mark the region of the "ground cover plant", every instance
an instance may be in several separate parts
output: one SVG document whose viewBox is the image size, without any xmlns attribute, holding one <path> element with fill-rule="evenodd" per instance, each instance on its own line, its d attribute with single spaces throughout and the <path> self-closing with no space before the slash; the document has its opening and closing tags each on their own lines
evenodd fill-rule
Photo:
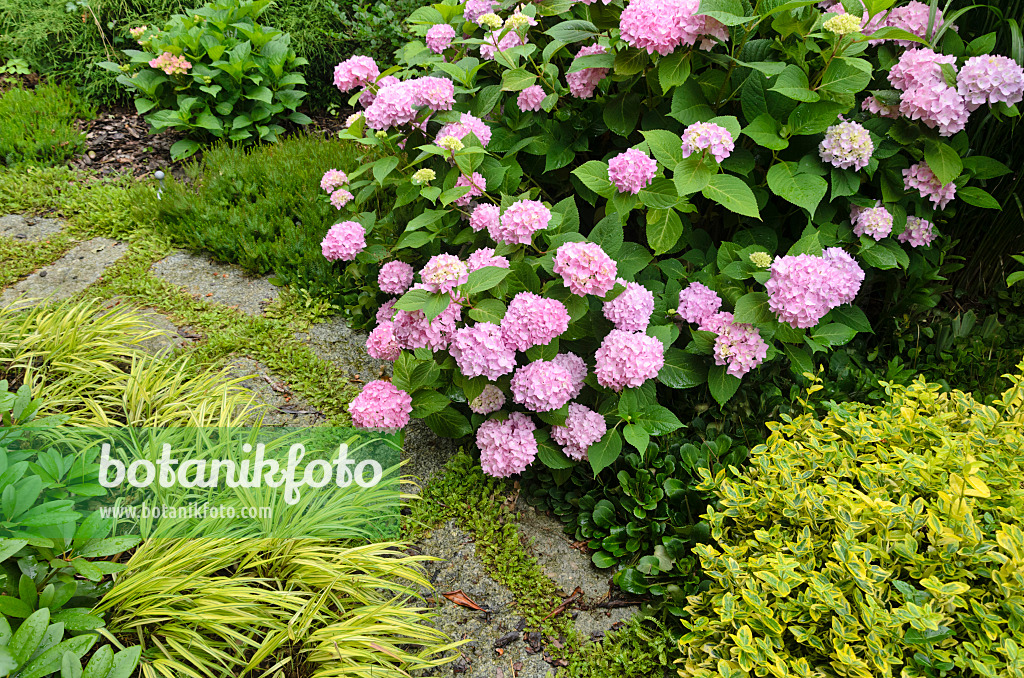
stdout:
<svg viewBox="0 0 1024 678">
<path fill-rule="evenodd" d="M 77 93 L 67 87 L 44 83 L 33 89 L 26 89 L 20 86 L 13 87 L 0 94 L 0 120 L 4 121 L 0 128 L 0 162 L 7 167 L 30 165 L 40 166 L 59 165 L 83 150 L 85 143 L 84 133 L 78 130 L 76 124 L 77 119 L 92 117 L 95 113 L 94 107 L 79 97 Z"/>
</svg>

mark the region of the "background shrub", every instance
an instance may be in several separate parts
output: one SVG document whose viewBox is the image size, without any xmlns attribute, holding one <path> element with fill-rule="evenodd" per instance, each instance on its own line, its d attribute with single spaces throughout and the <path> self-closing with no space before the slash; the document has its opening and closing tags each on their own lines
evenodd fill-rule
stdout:
<svg viewBox="0 0 1024 678">
<path fill-rule="evenodd" d="M 0 120 L 4 121 L 0 126 L 0 162 L 7 166 L 29 165 L 58 165 L 85 149 L 85 135 L 76 128 L 76 118 L 94 116 L 95 109 L 66 87 L 50 84 L 42 84 L 32 90 L 15 87 L 5 92 L 0 98 Z"/>
</svg>

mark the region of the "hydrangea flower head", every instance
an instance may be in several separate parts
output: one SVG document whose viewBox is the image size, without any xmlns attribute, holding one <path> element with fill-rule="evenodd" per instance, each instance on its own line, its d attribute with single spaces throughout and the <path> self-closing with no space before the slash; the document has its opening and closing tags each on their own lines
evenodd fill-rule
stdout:
<svg viewBox="0 0 1024 678">
<path fill-rule="evenodd" d="M 763 251 L 757 251 L 749 254 L 749 261 L 759 268 L 766 268 L 770 267 L 772 260 L 771 255 Z"/>
<path fill-rule="evenodd" d="M 697 14 L 700 3 L 699 0 L 631 0 L 620 16 L 620 32 L 622 39 L 632 46 L 646 51 L 650 54 L 658 53 L 664 57 L 682 45 L 694 45 L 702 35 L 710 33 L 720 37 L 723 33 L 717 20 Z M 728 37 L 727 30 L 723 34 Z"/>
<path fill-rule="evenodd" d="M 1008 106 L 1012 106 L 1024 100 L 1024 69 L 1011 58 L 1000 55 L 982 55 L 969 58 L 960 71 L 957 83 L 958 91 L 963 97 L 969 110 L 973 110 L 986 102 L 991 105 L 1001 101 Z"/>
<path fill-rule="evenodd" d="M 615 185 L 619 192 L 636 194 L 651 183 L 655 176 L 657 169 L 656 161 L 643 152 L 634 148 L 630 148 L 609 160 L 608 169 L 609 180 Z"/>
<path fill-rule="evenodd" d="M 566 79 L 570 92 L 573 97 L 586 99 L 592 97 L 599 82 L 607 76 L 610 69 L 606 68 L 586 68 L 566 75 Z M 577 53 L 576 58 L 607 53 L 606 47 L 596 43 L 581 48 Z"/>
<path fill-rule="evenodd" d="M 364 86 L 376 81 L 380 74 L 379 68 L 373 59 L 366 56 L 356 55 L 340 63 L 335 67 L 333 81 L 335 86 L 342 92 L 347 92 L 358 87 Z"/>
<path fill-rule="evenodd" d="M 492 31 L 497 31 L 503 27 L 503 21 L 500 16 L 492 12 L 488 12 L 478 17 L 476 23 L 483 27 L 488 28 Z"/>
<path fill-rule="evenodd" d="M 501 328 L 497 325 L 487 322 L 479 322 L 474 325 L 455 330 L 449 349 L 463 375 L 470 378 L 481 376 L 493 381 L 515 369 L 516 362 L 515 351 L 507 347 L 504 341 Z"/>
<path fill-rule="evenodd" d="M 833 268 L 824 258 L 807 254 L 777 257 L 770 268 L 770 277 L 765 286 L 769 297 L 769 308 L 779 319 L 794 328 L 813 328 L 829 310 L 839 304 L 838 294 L 827 284 Z"/>
<path fill-rule="evenodd" d="M 677 313 L 688 323 L 703 323 L 705 319 L 718 312 L 722 305 L 722 299 L 711 289 L 699 282 L 693 282 L 680 292 Z"/>
<path fill-rule="evenodd" d="M 726 326 L 734 322 L 734 315 L 729 312 L 724 312 L 720 311 L 712 314 L 699 323 L 698 330 L 703 331 L 709 331 L 717 334 L 721 333 Z"/>
<path fill-rule="evenodd" d="M 493 229 L 497 230 L 499 227 L 500 207 L 496 205 L 488 203 L 481 203 L 475 207 L 470 216 L 469 223 L 473 231 L 487 230 L 490 234 Z"/>
<path fill-rule="evenodd" d="M 397 298 L 391 298 L 382 305 L 378 310 L 375 317 L 378 324 L 381 324 L 385 322 L 392 322 L 395 316 L 395 312 L 394 307 L 397 301 Z"/>
<path fill-rule="evenodd" d="M 487 384 L 479 395 L 470 401 L 469 406 L 472 411 L 477 414 L 489 414 L 501 409 L 504 405 L 506 401 L 506 396 L 498 387 L 492 384 Z"/>
<path fill-rule="evenodd" d="M 407 426 L 412 408 L 412 397 L 406 392 L 397 388 L 388 381 L 377 380 L 369 382 L 350 404 L 348 408 L 353 422 L 356 427 L 375 430 L 396 431 Z"/>
<path fill-rule="evenodd" d="M 161 70 L 168 75 L 177 75 L 186 73 L 191 68 L 192 64 L 186 60 L 184 56 L 176 56 L 168 52 L 164 52 L 157 57 L 149 61 L 149 66 Z"/>
<path fill-rule="evenodd" d="M 396 361 L 400 355 L 401 351 L 394 336 L 394 322 L 386 321 L 379 324 L 369 335 L 366 344 L 367 353 L 372 357 L 379 360 Z"/>
<path fill-rule="evenodd" d="M 445 125 L 438 133 L 436 138 L 439 140 L 447 136 L 452 136 L 462 141 L 465 137 L 471 133 L 475 135 L 482 146 L 486 147 L 491 139 L 492 132 L 489 126 L 481 119 L 467 113 L 462 113 L 461 117 L 459 122 Z"/>
<path fill-rule="evenodd" d="M 711 154 L 719 163 L 731 155 L 734 148 L 734 141 L 729 131 L 725 128 L 714 123 L 700 122 L 688 126 L 684 131 L 682 137 L 682 149 L 684 158 L 688 158 L 691 154 L 709 150 Z"/>
<path fill-rule="evenodd" d="M 467 265 L 470 272 L 487 267 L 495 267 L 507 269 L 510 267 L 510 263 L 506 257 L 502 256 L 496 256 L 494 248 L 482 248 L 471 253 L 467 260 Z"/>
<path fill-rule="evenodd" d="M 349 115 L 346 119 L 344 123 L 345 129 L 350 128 L 360 120 L 364 118 L 363 112 L 356 112 L 356 113 Z"/>
<path fill-rule="evenodd" d="M 320 183 L 321 189 L 328 192 L 332 192 L 349 181 L 347 175 L 342 171 L 335 169 L 329 169 L 323 176 Z"/>
<path fill-rule="evenodd" d="M 586 458 L 589 447 L 602 439 L 607 431 L 607 426 L 604 417 L 591 409 L 577 403 L 570 403 L 564 426 L 552 426 L 551 433 L 551 438 L 560 445 L 567 456 L 578 461 Z"/>
<path fill-rule="evenodd" d="M 471 178 L 461 174 L 455 183 L 455 187 L 466 186 L 470 186 L 470 191 L 460 197 L 455 199 L 455 204 L 459 206 L 466 206 L 471 202 L 472 198 L 481 196 L 486 188 L 486 182 L 484 177 L 478 172 L 474 172 Z"/>
<path fill-rule="evenodd" d="M 456 256 L 448 254 L 439 254 L 432 257 L 420 272 L 424 288 L 432 292 L 450 292 L 468 280 L 468 266 Z"/>
<path fill-rule="evenodd" d="M 878 241 L 891 234 L 893 223 L 893 215 L 883 206 L 879 204 L 874 207 L 865 209 L 857 210 L 855 214 L 851 214 L 854 235 L 866 235 Z"/>
<path fill-rule="evenodd" d="M 412 176 L 410 180 L 413 185 L 420 185 L 427 184 L 436 178 L 436 173 L 433 169 L 427 168 L 423 168 L 416 171 Z"/>
<path fill-rule="evenodd" d="M 453 302 L 440 314 L 428 322 L 422 310 L 411 311 L 399 311 L 395 314 L 394 323 L 395 338 L 400 347 L 411 350 L 418 348 L 427 348 L 435 352 L 447 349 L 462 313 L 462 305 Z"/>
<path fill-rule="evenodd" d="M 492 12 L 493 6 L 492 0 L 467 0 L 464 11 L 464 17 L 466 21 L 476 24 L 482 15 Z"/>
<path fill-rule="evenodd" d="M 505 21 L 505 27 L 508 27 L 512 31 L 520 31 L 529 26 L 535 26 L 538 22 L 533 18 L 524 14 L 518 9 Z"/>
<path fill-rule="evenodd" d="M 490 419 L 484 422 L 477 431 L 476 442 L 481 454 L 481 467 L 484 472 L 494 477 L 506 477 L 521 473 L 532 463 L 539 451 L 534 435 L 535 425 L 526 413 L 514 412 L 504 421 Z"/>
<path fill-rule="evenodd" d="M 352 260 L 366 247 L 365 230 L 359 223 L 352 221 L 344 221 L 331 227 L 322 242 L 322 252 L 324 257 L 331 261 L 341 260 L 346 261 Z"/>
<path fill-rule="evenodd" d="M 850 121 L 844 121 L 828 128 L 825 133 L 823 141 L 819 144 L 819 154 L 822 160 L 840 168 L 859 170 L 867 166 L 874 150 L 873 142 L 868 131 L 858 123 Z"/>
<path fill-rule="evenodd" d="M 148 25 L 141 25 L 143 26 L 136 27 L 129 30 L 129 34 L 130 34 L 132 38 L 138 41 L 142 36 L 148 29 Z"/>
<path fill-rule="evenodd" d="M 455 30 L 450 24 L 435 24 L 428 29 L 425 39 L 427 47 L 435 53 L 440 54 L 450 46 L 456 34 Z"/>
<path fill-rule="evenodd" d="M 517 103 L 521 112 L 536 111 L 542 110 L 542 103 L 546 95 L 541 85 L 533 85 L 526 88 L 520 92 L 517 98 Z"/>
<path fill-rule="evenodd" d="M 953 182 L 942 184 L 925 161 L 921 161 L 902 171 L 906 190 L 917 190 L 921 196 L 928 198 L 940 209 L 944 208 L 955 195 L 956 187 Z"/>
<path fill-rule="evenodd" d="M 454 84 L 452 80 L 441 77 L 429 76 L 409 81 L 408 86 L 413 89 L 415 98 L 415 105 L 428 107 L 432 111 L 450 111 L 454 104 Z"/>
<path fill-rule="evenodd" d="M 349 202 L 353 199 L 352 193 L 347 190 L 339 187 L 337 190 L 333 191 L 330 197 L 330 204 L 336 209 L 340 210 Z"/>
<path fill-rule="evenodd" d="M 547 228 L 551 218 L 551 212 L 541 201 L 523 199 L 511 204 L 500 217 L 499 224 L 495 227 L 489 228 L 489 234 L 495 241 L 510 244 L 530 244 L 533 233 Z"/>
<path fill-rule="evenodd" d="M 613 329 L 606 336 L 595 354 L 596 363 L 594 372 L 599 384 L 618 392 L 627 387 L 634 388 L 655 377 L 664 365 L 664 346 L 660 340 L 639 332 L 634 333 Z"/>
<path fill-rule="evenodd" d="M 501 322 L 501 326 L 504 340 L 508 347 L 515 350 L 524 351 L 536 345 L 546 345 L 566 331 L 569 325 L 570 317 L 566 307 L 558 300 L 547 298 L 528 292 L 520 292 L 511 301 Z"/>
<path fill-rule="evenodd" d="M 458 137 L 451 135 L 447 135 L 443 136 L 438 136 L 436 144 L 441 148 L 451 152 L 455 152 L 463 150 L 466 147 Z"/>
<path fill-rule="evenodd" d="M 862 110 L 876 114 L 882 117 L 894 119 L 899 117 L 899 105 L 890 106 L 884 104 L 874 95 L 866 97 L 862 103 Z"/>
<path fill-rule="evenodd" d="M 625 286 L 625 290 L 612 300 L 603 303 L 603 313 L 605 318 L 612 322 L 616 329 L 632 332 L 645 332 L 649 324 L 654 308 L 654 300 L 653 293 L 644 286 L 634 282 L 628 282 L 621 278 L 616 281 Z"/>
<path fill-rule="evenodd" d="M 937 235 L 933 223 L 921 218 L 914 216 L 908 216 L 905 230 L 897 237 L 900 242 L 908 243 L 913 247 L 926 246 L 930 245 Z"/>
<path fill-rule="evenodd" d="M 832 304 L 839 305 L 853 302 L 865 277 L 865 273 L 858 263 L 844 250 L 838 247 L 824 249 L 822 258 L 831 265 L 831 273 L 827 282 L 830 290 Z"/>
<path fill-rule="evenodd" d="M 885 20 L 885 25 L 902 29 L 921 38 L 928 38 L 929 15 L 930 11 L 930 6 L 917 0 L 913 0 L 905 5 L 894 8 Z M 943 25 L 943 14 L 941 9 L 936 8 L 933 25 L 933 30 L 937 29 Z M 896 44 L 905 47 L 915 47 L 918 43 L 907 40 L 895 40 Z M 954 25 L 953 30 L 957 30 Z"/>
<path fill-rule="evenodd" d="M 391 261 L 384 264 L 381 268 L 378 274 L 378 284 L 381 291 L 392 294 L 402 294 L 409 289 L 412 284 L 414 276 L 414 269 L 410 264 L 400 261 Z"/>
<path fill-rule="evenodd" d="M 822 25 L 823 29 L 837 35 L 844 35 L 860 31 L 862 21 L 860 17 L 843 12 L 825 21 Z"/>
<path fill-rule="evenodd" d="M 899 110 L 902 115 L 914 120 L 919 119 L 931 128 L 938 128 L 940 136 L 950 136 L 964 129 L 970 112 L 964 99 L 957 90 L 942 83 L 936 82 L 930 84 L 917 86 L 908 90 L 902 94 Z"/>
<path fill-rule="evenodd" d="M 574 385 L 572 377 L 566 369 L 551 361 L 537 360 L 517 369 L 511 380 L 511 389 L 514 402 L 520 404 L 534 412 L 544 412 L 559 409 L 571 400 Z"/>
<path fill-rule="evenodd" d="M 400 82 L 398 78 L 394 76 L 388 75 L 380 79 L 365 86 L 359 96 L 358 101 L 364 108 L 370 106 L 376 98 L 378 91 L 383 88 Z"/>
<path fill-rule="evenodd" d="M 420 103 L 417 88 L 412 81 L 400 81 L 380 87 L 372 102 L 365 110 L 366 125 L 371 129 L 383 131 L 395 126 L 405 125 L 414 121 L 417 114 L 417 107 Z"/>
<path fill-rule="evenodd" d="M 615 285 L 617 269 L 615 261 L 596 243 L 584 242 L 569 242 L 560 246 L 555 254 L 553 270 L 556 275 L 560 275 L 571 293 L 581 296 L 591 294 L 601 297 L 605 296 Z"/>
<path fill-rule="evenodd" d="M 890 71 L 888 78 L 890 82 L 895 88 L 905 92 L 916 87 L 938 84 L 947 85 L 940 66 L 944 64 L 955 66 L 956 59 L 951 55 L 941 55 L 927 48 L 913 48 L 904 52 Z"/>
<path fill-rule="evenodd" d="M 484 43 L 480 45 L 480 53 L 482 58 L 486 60 L 494 59 L 498 52 L 504 52 L 514 47 L 525 45 L 525 41 L 521 35 L 515 31 L 510 31 L 503 36 L 499 38 L 501 31 L 496 30 L 484 38 Z"/>
<path fill-rule="evenodd" d="M 751 324 L 733 323 L 726 324 L 721 330 L 716 338 L 714 348 L 715 364 L 721 366 L 727 366 L 726 373 L 739 378 L 763 362 L 767 354 L 768 346 L 764 341 L 755 327 Z"/>
<path fill-rule="evenodd" d="M 586 364 L 583 359 L 571 352 L 558 353 L 551 361 L 567 370 L 572 378 L 573 384 L 573 389 L 570 399 L 576 398 L 582 390 L 588 371 Z"/>
</svg>

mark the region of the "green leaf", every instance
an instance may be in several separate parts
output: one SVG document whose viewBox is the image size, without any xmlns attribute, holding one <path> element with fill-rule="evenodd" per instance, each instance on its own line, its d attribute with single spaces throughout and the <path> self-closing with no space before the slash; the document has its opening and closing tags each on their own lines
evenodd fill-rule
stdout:
<svg viewBox="0 0 1024 678">
<path fill-rule="evenodd" d="M 655 256 L 668 252 L 675 246 L 683 232 L 683 225 L 677 212 L 672 209 L 658 210 L 652 209 L 647 214 L 646 233 L 648 244 Z"/>
<path fill-rule="evenodd" d="M 633 47 L 629 47 L 616 53 L 613 65 L 614 73 L 619 76 L 629 76 L 641 73 L 650 61 L 648 53 Z"/>
<path fill-rule="evenodd" d="M 649 208 L 656 210 L 665 210 L 676 206 L 681 201 L 673 181 L 665 178 L 657 178 L 647 187 L 641 190 L 638 196 L 642 204 Z"/>
<path fill-rule="evenodd" d="M 702 154 L 691 154 L 691 156 L 682 160 L 679 164 L 675 166 L 673 178 L 679 196 L 686 196 L 701 191 L 706 188 L 711 179 L 715 174 L 711 167 L 711 162 Z"/>
<path fill-rule="evenodd" d="M 840 323 L 833 322 L 814 328 L 811 333 L 811 338 L 815 341 L 826 346 L 840 346 L 846 344 L 856 335 L 856 331 L 849 327 Z"/>
<path fill-rule="evenodd" d="M 449 306 L 452 300 L 448 293 L 433 293 L 421 289 L 407 291 L 395 304 L 395 309 L 409 311 L 422 310 L 428 321 L 432 320 Z"/>
<path fill-rule="evenodd" d="M 680 136 L 666 130 L 653 130 L 641 131 L 651 152 L 657 161 L 668 168 L 672 168 L 683 161 Z"/>
<path fill-rule="evenodd" d="M 981 188 L 969 186 L 958 190 L 956 196 L 968 204 L 982 208 L 997 209 L 1001 209 L 999 202 L 990 194 Z"/>
<path fill-rule="evenodd" d="M 611 52 L 593 54 L 575 58 L 570 67 L 567 73 L 571 73 L 590 68 L 613 68 L 615 60 L 615 53 Z"/>
<path fill-rule="evenodd" d="M 669 348 L 665 351 L 664 358 L 665 362 L 658 374 L 658 381 L 672 388 L 682 389 L 695 387 L 706 382 L 707 378 L 707 364 L 701 357 L 675 348 Z"/>
<path fill-rule="evenodd" d="M 605 569 L 615 566 L 618 562 L 616 558 L 604 551 L 597 551 L 590 556 L 596 568 Z"/>
<path fill-rule="evenodd" d="M 85 631 L 98 629 L 104 626 L 104 620 L 100 617 L 90 613 L 87 608 L 71 608 L 60 611 L 52 617 L 52 623 L 63 623 L 66 629 L 72 631 Z"/>
<path fill-rule="evenodd" d="M 18 597 L 12 596 L 0 596 L 0 613 L 6 617 L 23 619 L 30 616 L 33 612 L 33 608 Z"/>
<path fill-rule="evenodd" d="M 817 102 L 821 97 L 809 88 L 808 77 L 800 67 L 791 64 L 779 75 L 775 83 L 770 89 L 792 99 L 804 102 Z"/>
<path fill-rule="evenodd" d="M 473 431 L 472 425 L 465 416 L 453 408 L 449 406 L 424 418 L 424 421 L 433 432 L 441 437 L 457 439 L 470 435 Z"/>
<path fill-rule="evenodd" d="M 747 16 L 745 12 L 743 3 L 739 0 L 701 0 L 697 14 L 710 16 L 727 26 L 731 26 L 738 25 L 757 18 L 758 17 Z"/>
<path fill-rule="evenodd" d="M 650 444 L 650 434 L 640 424 L 628 423 L 623 428 L 623 436 L 628 443 L 641 452 L 645 452 Z"/>
<path fill-rule="evenodd" d="M 596 26 L 592 22 L 581 20 L 570 20 L 559 22 L 545 33 L 555 40 L 568 44 L 576 42 L 587 41 L 592 40 L 599 32 Z"/>
<path fill-rule="evenodd" d="M 927 140 L 924 147 L 925 160 L 941 184 L 947 184 L 954 181 L 961 174 L 963 167 L 960 157 L 953 148 L 944 142 L 933 140 Z"/>
<path fill-rule="evenodd" d="M 501 87 L 502 91 L 508 91 L 515 92 L 523 90 L 536 83 L 537 76 L 521 68 L 507 70 L 503 73 L 502 78 Z"/>
<path fill-rule="evenodd" d="M 715 365 L 710 368 L 708 375 L 708 383 L 711 394 L 720 405 L 725 405 L 737 391 L 741 381 L 739 378 L 726 373 L 726 366 Z"/>
<path fill-rule="evenodd" d="M 610 181 L 608 177 L 608 164 L 602 161 L 591 160 L 571 171 L 586 187 L 603 197 L 610 197 L 616 189 Z"/>
<path fill-rule="evenodd" d="M 398 156 L 389 156 L 376 161 L 373 165 L 372 171 L 374 178 L 379 185 L 383 185 L 383 180 L 395 170 L 400 162 Z"/>
<path fill-rule="evenodd" d="M 595 475 L 602 470 L 610 465 L 620 456 L 622 448 L 622 439 L 619 433 L 616 429 L 610 429 L 601 440 L 594 444 L 589 448 L 587 456 Z"/>
<path fill-rule="evenodd" d="M 791 135 L 810 135 L 822 133 L 829 127 L 837 123 L 839 114 L 843 112 L 845 106 L 832 102 L 817 102 L 798 105 L 789 115 L 787 123 Z"/>
<path fill-rule="evenodd" d="M 799 172 L 796 164 L 787 162 L 779 162 L 771 167 L 766 175 L 769 187 L 775 194 L 792 203 L 806 210 L 813 217 L 815 210 L 825 195 L 828 189 L 828 184 L 822 177 Z"/>
<path fill-rule="evenodd" d="M 718 174 L 711 177 L 706 187 L 702 190 L 702 194 L 708 199 L 718 203 L 735 213 L 760 219 L 756 200 L 749 186 L 737 177 L 725 174 Z"/>
<path fill-rule="evenodd" d="M 962 160 L 963 167 L 974 175 L 974 177 L 980 180 L 985 180 L 1005 175 L 1011 173 L 1010 168 L 1000 162 L 985 156 L 968 156 Z"/>
<path fill-rule="evenodd" d="M 833 168 L 831 171 L 831 194 L 830 201 L 834 201 L 838 197 L 856 195 L 859 189 L 861 180 L 859 173 L 847 169 Z"/>
<path fill-rule="evenodd" d="M 113 665 L 114 656 L 113 649 L 108 645 L 104 645 L 94 653 L 84 671 L 81 675 L 81 678 L 107 678 Z"/>
<path fill-rule="evenodd" d="M 460 290 L 465 294 L 473 294 L 491 289 L 503 281 L 506 276 L 510 273 L 509 269 L 492 266 L 487 266 L 471 272 L 469 274 L 467 282 L 460 286 Z"/>
<path fill-rule="evenodd" d="M 815 372 L 814 367 L 814 362 L 811 356 L 804 348 L 790 344 L 783 343 L 782 346 L 784 352 L 790 361 L 791 368 L 795 374 L 802 375 L 808 372 L 813 374 Z"/>
<path fill-rule="evenodd" d="M 504 303 L 496 299 L 481 299 L 468 311 L 469 317 L 479 322 L 490 322 L 496 324 L 500 323 L 506 311 L 506 307 Z"/>
<path fill-rule="evenodd" d="M 271 104 L 273 99 L 273 93 L 268 87 L 259 87 L 250 90 L 244 95 L 247 99 L 260 101 L 267 104 Z"/>
<path fill-rule="evenodd" d="M 714 112 L 708 104 L 698 83 L 693 79 L 688 79 L 686 82 L 674 89 L 669 116 L 686 126 L 707 119 L 714 116 Z"/>
<path fill-rule="evenodd" d="M 50 613 L 48 608 L 43 608 L 28 616 L 17 629 L 8 644 L 8 649 L 19 666 L 23 665 L 36 651 L 49 625 Z"/>
<path fill-rule="evenodd" d="M 860 59 L 837 58 L 833 60 L 823 74 L 820 86 L 821 90 L 837 94 L 855 94 L 864 90 L 871 81 L 872 71 L 869 63 Z M 866 71 L 862 64 L 867 64 Z"/>
<path fill-rule="evenodd" d="M 18 664 L 11 654 L 9 650 L 6 646 L 0 645 L 0 675 L 7 676 L 14 672 L 17 668 Z"/>
<path fill-rule="evenodd" d="M 18 539 L 0 538 L 0 562 L 6 561 L 9 558 L 15 554 L 28 544 L 28 540 Z"/>
<path fill-rule="evenodd" d="M 739 298 L 735 303 L 734 318 L 735 322 L 753 324 L 772 322 L 775 318 L 769 307 L 769 298 L 767 294 L 762 292 L 750 292 Z"/>
<path fill-rule="evenodd" d="M 634 422 L 642 426 L 645 431 L 652 436 L 666 435 L 682 427 L 683 425 L 676 416 L 668 409 L 660 405 L 649 405 L 642 410 L 633 418 Z"/>
<path fill-rule="evenodd" d="M 140 660 L 142 648 L 137 645 L 118 652 L 114 656 L 111 668 L 105 678 L 130 678 L 134 672 Z"/>
<path fill-rule="evenodd" d="M 182 139 L 177 141 L 171 146 L 170 151 L 172 159 L 176 161 L 190 157 L 199 150 L 200 144 L 195 141 L 188 139 Z"/>
<path fill-rule="evenodd" d="M 789 145 L 789 141 L 781 136 L 779 123 L 770 114 L 764 113 L 759 115 L 741 131 L 758 144 L 772 150 L 783 150 Z"/>
<path fill-rule="evenodd" d="M 658 65 L 658 76 L 663 92 L 667 92 L 672 88 L 682 84 L 689 78 L 691 66 L 689 51 L 677 50 L 660 59 Z"/>
<path fill-rule="evenodd" d="M 860 307 L 850 304 L 845 304 L 832 309 L 829 314 L 829 318 L 834 321 L 850 327 L 858 332 L 865 332 L 869 333 L 873 332 L 870 322 L 865 313 Z"/>
<path fill-rule="evenodd" d="M 59 670 L 65 652 L 70 652 L 80 659 L 89 651 L 98 638 L 97 634 L 85 634 L 70 638 L 47 650 L 27 664 L 19 674 L 19 678 L 41 678 Z"/>
<path fill-rule="evenodd" d="M 638 94 L 630 93 L 625 93 L 608 101 L 604 107 L 603 119 L 608 128 L 620 136 L 627 137 L 635 130 L 641 110 L 641 98 Z"/>
</svg>

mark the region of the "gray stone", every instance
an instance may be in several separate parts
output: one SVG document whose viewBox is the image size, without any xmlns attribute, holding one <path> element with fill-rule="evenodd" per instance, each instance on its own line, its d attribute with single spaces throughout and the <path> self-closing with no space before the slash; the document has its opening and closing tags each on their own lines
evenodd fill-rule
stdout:
<svg viewBox="0 0 1024 678">
<path fill-rule="evenodd" d="M 265 306 L 277 298 L 279 290 L 265 278 L 252 276 L 239 267 L 214 261 L 208 257 L 185 252 L 177 252 L 154 264 L 150 271 L 157 277 L 173 285 L 181 287 L 198 299 L 236 308 L 250 315 L 260 315 Z"/>
<path fill-rule="evenodd" d="M 14 214 L 0 217 L 0 236 L 23 241 L 41 241 L 46 240 L 59 233 L 63 230 L 63 222 L 57 219 L 29 217 Z"/>
<path fill-rule="evenodd" d="M 50 298 L 54 300 L 66 299 L 82 291 L 101 277 L 105 269 L 125 255 L 128 250 L 128 244 L 98 237 L 78 244 L 60 259 L 25 278 L 3 292 L 2 301 L 8 303 L 18 299 Z"/>
<path fill-rule="evenodd" d="M 436 472 L 441 469 L 456 452 L 456 446 L 452 440 L 438 437 L 422 420 L 412 419 L 405 430 L 404 444 L 402 458 L 408 461 L 402 470 L 403 474 L 413 475 L 418 485 L 408 490 L 414 493 L 418 493 L 420 488 L 425 485 Z"/>
<path fill-rule="evenodd" d="M 266 365 L 247 357 L 239 357 L 228 364 L 227 375 L 231 378 L 247 378 L 238 384 L 254 392 L 257 402 L 267 405 L 256 417 L 262 416 L 262 426 L 279 426 L 302 427 L 326 423 L 326 418 L 313 407 L 294 394 L 286 382 L 272 373 Z"/>
<path fill-rule="evenodd" d="M 367 335 L 354 331 L 346 319 L 340 316 L 335 316 L 329 320 L 311 325 L 307 331 L 296 334 L 296 338 L 309 346 L 312 351 L 321 359 L 333 363 L 350 376 L 358 376 L 364 381 L 371 381 L 390 374 L 390 362 L 372 359 L 366 352 Z"/>
<path fill-rule="evenodd" d="M 186 340 L 179 333 L 177 324 L 170 318 L 151 308 L 133 308 L 133 312 L 140 316 L 140 322 L 138 327 L 141 332 L 149 332 L 152 336 L 140 342 L 140 347 L 147 352 L 153 354 L 167 353 L 181 347 Z M 115 297 L 105 303 L 104 308 L 108 309 L 118 307 L 133 307 L 133 304 L 120 297 Z"/>
</svg>

